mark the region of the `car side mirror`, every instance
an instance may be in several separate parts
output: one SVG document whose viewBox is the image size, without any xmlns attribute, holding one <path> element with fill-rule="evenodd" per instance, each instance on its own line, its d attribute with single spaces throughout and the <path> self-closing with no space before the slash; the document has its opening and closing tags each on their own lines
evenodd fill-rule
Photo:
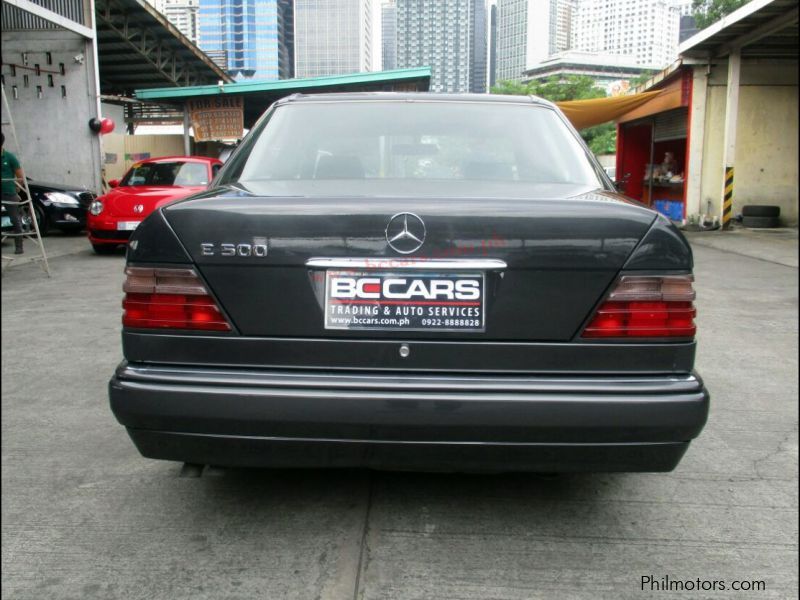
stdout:
<svg viewBox="0 0 800 600">
<path fill-rule="evenodd" d="M 119 179 L 115 179 L 108 181 L 109 188 L 114 188 L 118 187 L 119 183 Z"/>
<path fill-rule="evenodd" d="M 626 173 L 621 180 L 614 180 L 614 186 L 617 191 L 624 194 L 627 183 L 632 173 Z"/>
</svg>

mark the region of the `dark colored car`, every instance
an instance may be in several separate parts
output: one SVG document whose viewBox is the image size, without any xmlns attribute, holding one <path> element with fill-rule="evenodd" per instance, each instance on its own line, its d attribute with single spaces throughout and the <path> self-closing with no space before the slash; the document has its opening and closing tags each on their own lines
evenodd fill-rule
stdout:
<svg viewBox="0 0 800 600">
<path fill-rule="evenodd" d="M 145 457 L 224 466 L 355 467 L 464 471 L 667 471 L 673 469 L 706 422 L 710 397 L 693 368 L 696 348 L 692 252 L 683 236 L 666 218 L 618 194 L 574 129 L 552 103 L 528 97 L 427 94 L 336 94 L 290 97 L 272 105 L 229 159 L 208 191 L 158 209 L 137 228 L 128 247 L 122 338 L 125 359 L 110 382 L 111 409 Z"/>
<path fill-rule="evenodd" d="M 54 183 L 50 183 L 28 180 L 28 187 L 33 198 L 34 213 L 38 222 L 40 232 L 45 234 L 53 228 L 67 233 L 78 233 L 85 229 L 87 212 L 88 208 L 95 199 L 97 195 L 84 188 Z"/>
<path fill-rule="evenodd" d="M 34 181 L 28 178 L 28 187 L 33 197 L 34 213 L 37 219 L 40 232 L 44 235 L 54 228 L 66 233 L 78 233 L 85 229 L 87 210 L 96 197 L 94 193 L 84 188 L 52 183 L 47 183 Z M 32 228 L 31 218 L 27 205 L 22 205 L 20 209 L 23 229 L 29 232 Z M 3 206 L 2 211 L 2 232 L 13 232 L 13 225 L 9 214 Z M 19 195 L 24 201 L 25 197 L 24 192 Z"/>
</svg>

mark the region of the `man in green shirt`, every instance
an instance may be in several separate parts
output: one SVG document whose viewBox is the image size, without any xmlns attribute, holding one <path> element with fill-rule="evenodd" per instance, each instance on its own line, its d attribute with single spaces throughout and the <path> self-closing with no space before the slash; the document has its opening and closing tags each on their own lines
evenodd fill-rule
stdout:
<svg viewBox="0 0 800 600">
<path fill-rule="evenodd" d="M 15 182 L 23 180 L 24 175 L 17 157 L 4 149 L 4 135 L 0 132 L 0 152 L 2 156 L 2 203 L 11 219 L 16 234 L 22 234 L 22 226 L 20 216 L 20 204 L 21 200 L 17 192 L 17 186 Z M 14 236 L 15 246 L 15 254 L 23 254 L 23 239 L 21 235 Z"/>
</svg>

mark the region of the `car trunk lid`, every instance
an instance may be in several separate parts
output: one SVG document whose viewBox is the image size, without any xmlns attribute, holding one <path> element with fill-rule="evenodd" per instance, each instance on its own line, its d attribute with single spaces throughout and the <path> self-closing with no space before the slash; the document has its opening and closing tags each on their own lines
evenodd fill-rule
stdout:
<svg viewBox="0 0 800 600">
<path fill-rule="evenodd" d="M 564 198 L 519 199 L 382 197 L 378 198 L 351 198 L 265 197 L 232 193 L 217 197 L 208 192 L 206 197 L 194 198 L 168 207 L 163 213 L 241 335 L 259 336 L 320 337 L 330 338 L 453 339 L 567 341 L 572 339 L 653 222 L 655 213 L 607 194 L 589 194 Z M 331 284 L 326 270 L 348 271 L 356 276 L 386 273 L 412 276 L 421 273 L 476 275 L 484 278 L 481 302 L 483 324 L 480 328 L 417 327 L 420 330 L 332 328 L 326 320 L 326 298 Z M 402 255 L 388 243 L 390 221 L 398 214 L 415 215 L 424 223 L 424 241 L 418 250 Z M 319 259 L 356 260 L 367 261 L 360 267 L 336 267 Z M 430 267 L 437 261 L 447 261 L 448 268 Z"/>
</svg>

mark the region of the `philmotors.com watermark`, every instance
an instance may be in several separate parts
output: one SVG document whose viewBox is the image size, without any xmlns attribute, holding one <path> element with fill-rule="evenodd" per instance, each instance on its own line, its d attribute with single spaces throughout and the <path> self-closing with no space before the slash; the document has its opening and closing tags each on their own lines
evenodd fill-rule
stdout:
<svg viewBox="0 0 800 600">
<path fill-rule="evenodd" d="M 653 592 L 702 592 L 743 591 L 766 591 L 766 582 L 762 580 L 740 580 L 706 579 L 699 578 L 693 579 L 680 579 L 667 575 L 659 577 L 652 575 L 641 575 L 640 591 Z"/>
</svg>

